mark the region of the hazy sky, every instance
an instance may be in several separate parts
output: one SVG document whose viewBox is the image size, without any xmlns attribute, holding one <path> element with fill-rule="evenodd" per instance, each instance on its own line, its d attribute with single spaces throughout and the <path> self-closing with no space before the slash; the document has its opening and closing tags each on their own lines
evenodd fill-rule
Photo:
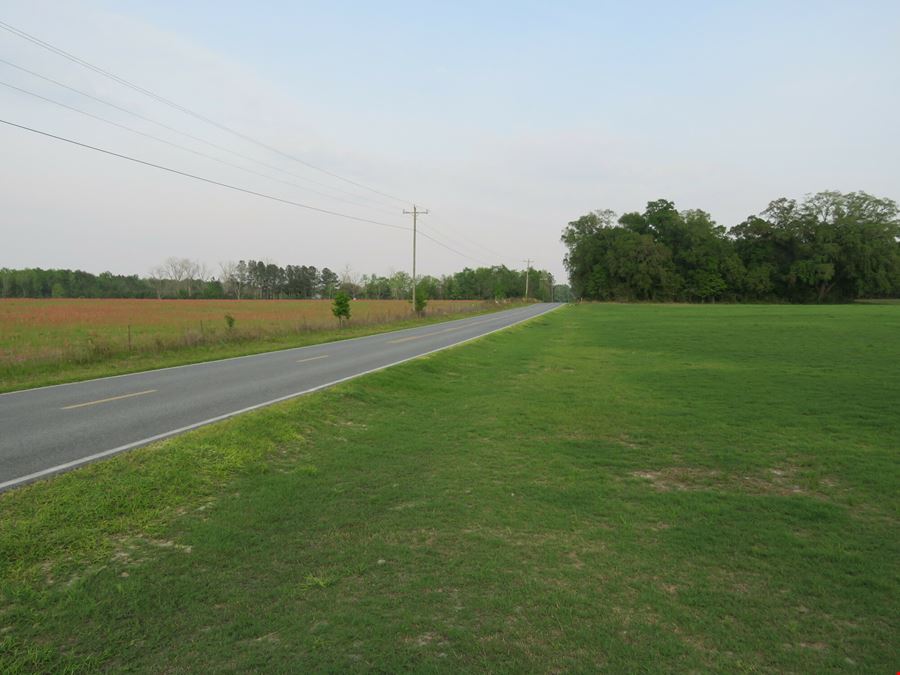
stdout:
<svg viewBox="0 0 900 675">
<path fill-rule="evenodd" d="M 730 227 L 780 196 L 798 197 L 820 189 L 862 190 L 897 199 L 900 190 L 900 2 L 421 2 L 215 2 L 3 0 L 1 20 L 222 124 L 324 169 L 432 209 L 422 228 L 472 257 L 462 257 L 423 239 L 419 243 L 419 272 L 441 274 L 470 265 L 498 263 L 521 267 L 525 257 L 563 277 L 560 231 L 567 222 L 593 209 L 640 210 L 647 201 L 665 196 L 682 208 L 702 208 Z M 0 125 L 0 266 L 66 267 L 143 274 L 170 255 L 197 258 L 214 268 L 223 260 L 247 258 L 383 273 L 410 267 L 410 233 L 315 213 L 168 174 Z M 0 80 L 209 155 L 353 202 L 342 201 L 209 160 L 0 86 L 0 118 L 275 196 L 407 227 L 402 204 L 335 179 L 214 128 L 0 29 L 0 57 L 226 149 L 216 149 L 0 64 Z"/>
</svg>

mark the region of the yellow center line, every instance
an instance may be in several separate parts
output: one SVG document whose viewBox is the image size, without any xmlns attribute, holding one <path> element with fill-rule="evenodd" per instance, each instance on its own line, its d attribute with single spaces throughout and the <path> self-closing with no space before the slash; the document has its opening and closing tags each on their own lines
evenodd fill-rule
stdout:
<svg viewBox="0 0 900 675">
<path fill-rule="evenodd" d="M 153 389 L 149 390 L 122 395 L 83 403 L 66 406 L 61 408 L 63 410 L 67 410 L 85 407 L 123 399 L 144 395 L 156 392 L 158 390 Z"/>
<path fill-rule="evenodd" d="M 315 360 L 326 358 L 330 355 L 321 355 L 319 356 L 311 357 L 303 359 L 298 360 L 297 363 L 302 363 Z"/>
<path fill-rule="evenodd" d="M 456 326 L 451 328 L 403 338 L 388 341 L 388 344 L 394 344 L 401 343 L 413 340 L 421 339 L 441 334 L 471 327 L 480 323 L 486 323 L 483 321 L 475 323 L 471 323 L 464 326 Z"/>
</svg>

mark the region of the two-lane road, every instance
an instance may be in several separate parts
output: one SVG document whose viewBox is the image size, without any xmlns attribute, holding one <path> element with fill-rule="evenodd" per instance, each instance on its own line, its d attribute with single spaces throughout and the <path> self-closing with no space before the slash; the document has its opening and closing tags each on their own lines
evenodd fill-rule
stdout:
<svg viewBox="0 0 900 675">
<path fill-rule="evenodd" d="M 310 392 L 500 330 L 557 308 L 559 304 L 540 304 L 438 324 L 324 344 L 9 393 L 0 395 L 0 491 L 5 489 L 270 404 Z"/>
</svg>

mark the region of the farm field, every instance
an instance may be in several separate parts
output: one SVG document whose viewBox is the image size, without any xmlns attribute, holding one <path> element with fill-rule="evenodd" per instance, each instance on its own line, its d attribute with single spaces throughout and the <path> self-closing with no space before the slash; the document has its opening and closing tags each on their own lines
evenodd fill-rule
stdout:
<svg viewBox="0 0 900 675">
<path fill-rule="evenodd" d="M 0 495 L 0 670 L 8 672 L 104 670 L 163 671 L 486 671 L 895 672 L 900 594 L 900 497 L 900 304 L 833 306 L 572 305 L 483 339 Z"/>
<path fill-rule="evenodd" d="M 144 300 L 115 299 L 0 299 L 0 391 L 133 371 L 315 343 L 466 315 L 470 313 L 514 306 L 476 301 L 429 301 L 425 319 L 416 318 L 408 301 L 362 300 L 351 302 L 351 321 L 347 327 L 338 331 L 329 300 Z M 231 328 L 227 323 L 226 314 L 234 319 Z"/>
</svg>

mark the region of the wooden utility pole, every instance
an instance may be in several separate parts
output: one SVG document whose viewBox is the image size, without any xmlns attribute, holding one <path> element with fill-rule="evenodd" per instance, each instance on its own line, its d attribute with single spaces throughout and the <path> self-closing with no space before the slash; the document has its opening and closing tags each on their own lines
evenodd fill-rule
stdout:
<svg viewBox="0 0 900 675">
<path fill-rule="evenodd" d="M 530 268 L 533 261 L 532 259 L 527 259 L 522 262 L 526 262 L 526 278 L 525 299 L 527 300 L 529 296 L 529 284 Z"/>
<path fill-rule="evenodd" d="M 427 215 L 429 210 L 418 210 L 414 203 L 412 211 L 404 210 L 403 213 L 413 215 L 412 261 L 412 300 L 413 306 L 415 309 L 416 297 L 416 242 L 417 220 L 418 215 Z"/>
</svg>

